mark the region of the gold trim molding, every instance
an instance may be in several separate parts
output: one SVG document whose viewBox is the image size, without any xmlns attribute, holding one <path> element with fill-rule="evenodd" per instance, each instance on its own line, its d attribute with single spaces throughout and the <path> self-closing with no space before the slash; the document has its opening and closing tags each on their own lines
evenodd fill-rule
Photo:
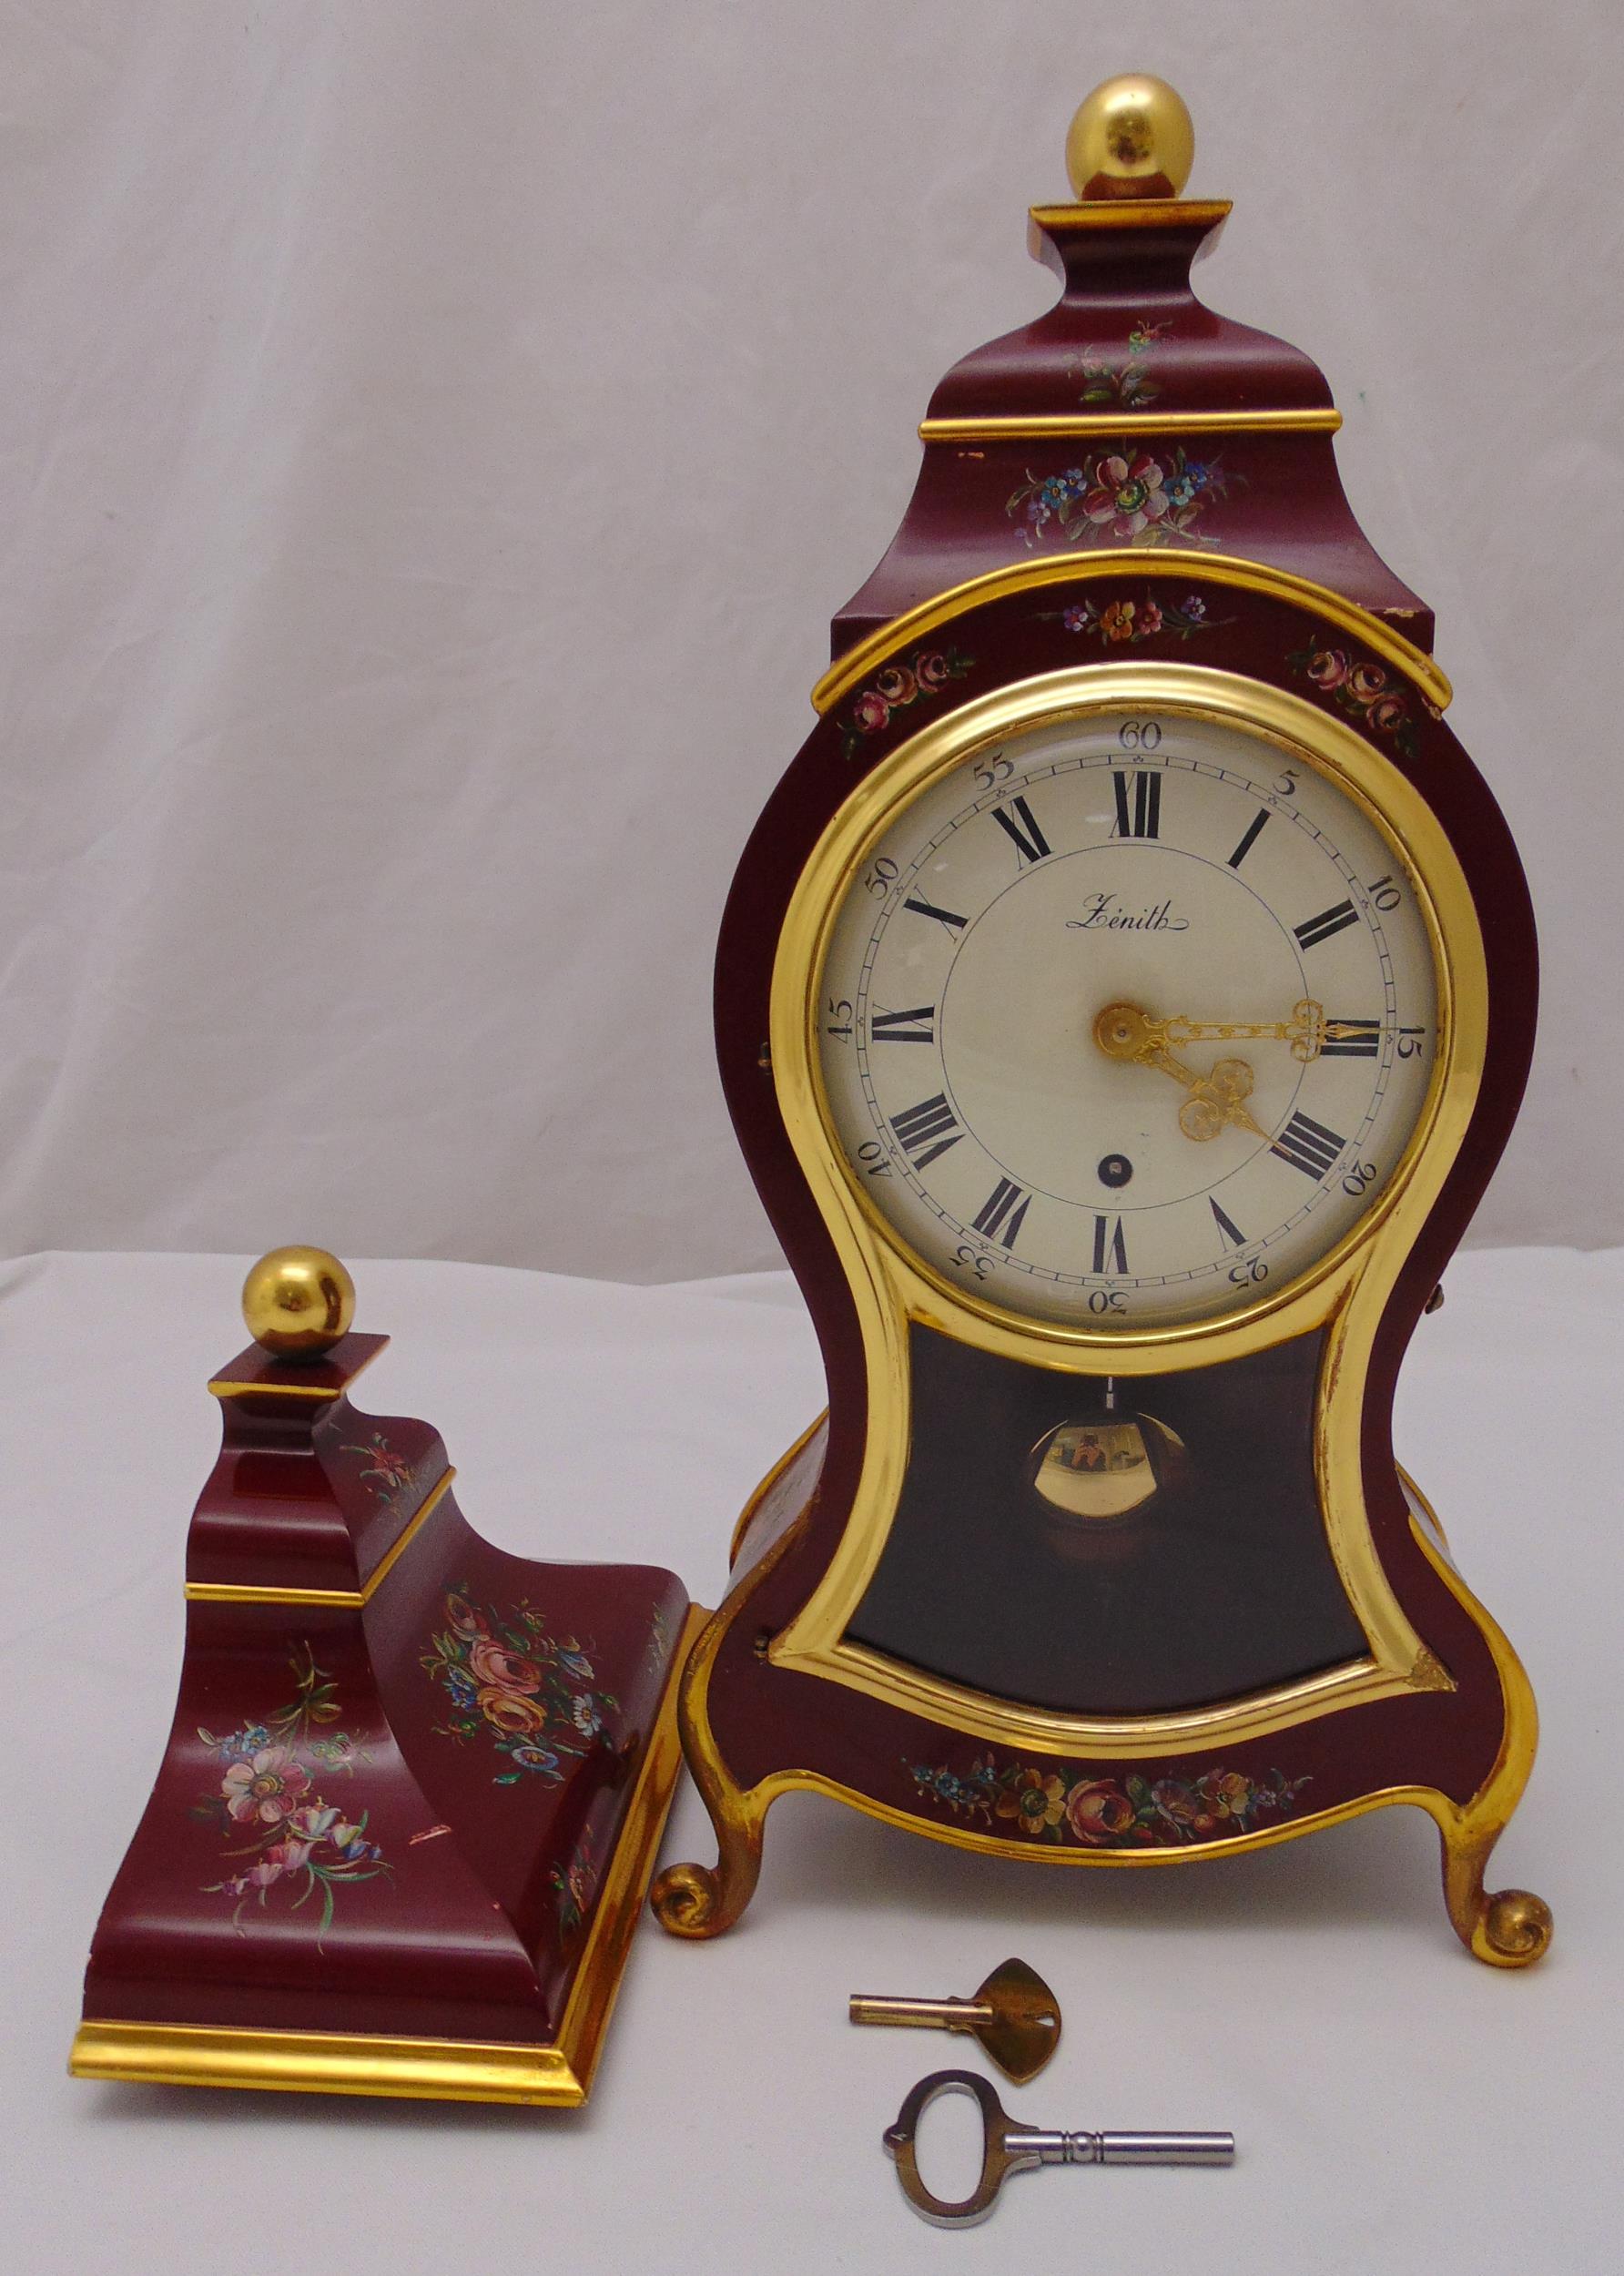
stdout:
<svg viewBox="0 0 1624 2276">
<path fill-rule="evenodd" d="M 681 1763 L 675 1716 L 679 1681 L 691 1644 L 709 1614 L 692 1605 L 671 1663 L 669 1679 L 555 2042 L 534 2045 L 86 2019 L 76 2033 L 68 2069 L 75 2076 L 127 2083 L 219 2087 L 558 2107 L 577 2106 L 587 2099 L 642 1907 Z"/>
<path fill-rule="evenodd" d="M 1363 1496 L 1361 1432 L 1365 1389 L 1376 1328 L 1397 1275 L 1459 1150 L 1476 1102 L 1487 1033 L 1487 977 L 1478 917 L 1457 854 L 1427 803 L 1396 766 L 1353 728 L 1290 692 L 1212 667 L 1129 661 L 1087 665 L 1027 679 L 959 706 L 910 737 L 855 786 L 807 859 L 786 913 L 771 983 L 769 1025 L 773 1074 L 787 1132 L 852 1290 L 867 1357 L 868 1428 L 854 1513 L 811 1597 L 768 1647 L 773 1663 L 828 1679 L 987 1741 L 1080 1759 L 1149 1757 L 1246 1741 L 1312 1716 L 1434 1685 L 1436 1670 L 1388 1580 L 1372 1539 Z M 1116 1332 L 1022 1317 L 948 1285 L 903 1245 L 848 1174 L 823 1090 L 816 1032 L 825 955 L 848 886 L 898 814 L 982 746 L 1041 723 L 1124 705 L 1220 719 L 1265 737 L 1332 782 L 1367 816 L 1413 883 L 1438 981 L 1437 1042 L 1428 1095 L 1402 1158 L 1376 1203 L 1322 1259 L 1261 1301 L 1213 1319 Z M 1130 1719 L 1060 1714 L 979 1693 L 846 1640 L 898 1509 L 911 1439 L 908 1331 L 917 1321 L 976 1347 L 1058 1371 L 1132 1376 L 1214 1363 L 1317 1330 L 1326 1337 L 1314 1414 L 1314 1470 L 1326 1539 L 1369 1654 L 1304 1680 L 1197 1710 Z"/>
<path fill-rule="evenodd" d="M 813 687 L 811 700 L 819 714 L 827 713 L 894 652 L 988 601 L 1061 584 L 1135 573 L 1178 574 L 1173 564 L 1188 564 L 1190 574 L 1222 584 L 1253 591 L 1304 608 L 1359 640 L 1405 675 L 1436 710 L 1446 709 L 1453 695 L 1449 681 L 1433 658 L 1377 615 L 1309 579 L 1235 556 L 1139 547 L 1011 563 L 950 587 L 888 622 L 837 659 Z"/>
<path fill-rule="evenodd" d="M 1175 435 L 1216 432 L 1335 433 L 1343 424 L 1341 413 L 1333 407 L 1195 412 L 1089 413 L 979 418 L 927 418 L 919 424 L 919 436 L 926 443 L 993 442 L 1091 437 L 1122 437 L 1150 434 Z"/>
<path fill-rule="evenodd" d="M 1233 201 L 1163 198 L 1123 198 L 1030 207 L 1029 220 L 1042 231 L 1087 229 L 1112 231 L 1126 228 L 1160 229 L 1197 226 L 1212 229 L 1229 217 Z"/>
<path fill-rule="evenodd" d="M 360 1589 L 353 1590 L 187 1581 L 183 1592 L 188 1601 L 249 1605 L 308 1606 L 324 1608 L 354 1609 L 365 1607 L 451 1487 L 457 1471 L 448 1467 Z"/>
<path fill-rule="evenodd" d="M 381 1354 L 389 1338 L 384 1337 L 379 1346 L 349 1368 L 344 1382 L 336 1387 L 269 1378 L 249 1382 L 218 1377 L 207 1385 L 209 1394 L 220 1400 L 252 1397 L 333 1403 L 347 1397 L 350 1386 Z"/>
</svg>

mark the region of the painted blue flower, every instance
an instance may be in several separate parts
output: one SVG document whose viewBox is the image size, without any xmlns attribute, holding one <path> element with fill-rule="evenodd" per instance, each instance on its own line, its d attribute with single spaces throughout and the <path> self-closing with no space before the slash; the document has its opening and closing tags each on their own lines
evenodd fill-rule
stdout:
<svg viewBox="0 0 1624 2276">
<path fill-rule="evenodd" d="M 1037 494 L 1040 503 L 1050 509 L 1058 511 L 1068 503 L 1072 493 L 1067 481 L 1062 477 L 1049 477 L 1040 484 Z"/>
<path fill-rule="evenodd" d="M 1207 463 L 1187 460 L 1179 477 L 1180 481 L 1188 480 L 1196 491 L 1205 488 L 1210 482 L 1212 470 Z"/>
<path fill-rule="evenodd" d="M 256 1753 L 269 1745 L 269 1732 L 263 1724 L 249 1724 L 214 1742 L 216 1750 L 220 1760 L 228 1763 L 249 1761 Z"/>
<path fill-rule="evenodd" d="M 1182 615 L 1197 622 L 1203 620 L 1206 615 L 1206 605 L 1203 599 L 1197 595 L 1188 595 L 1182 605 Z"/>
<path fill-rule="evenodd" d="M 444 1675 L 445 1686 L 455 1706 L 463 1709 L 471 1709 L 477 1703 L 478 1687 L 467 1671 L 460 1666 L 447 1667 Z"/>
<path fill-rule="evenodd" d="M 499 1746 L 499 1751 L 506 1753 L 517 1767 L 535 1773 L 544 1777 L 555 1779 L 558 1772 L 559 1761 L 557 1754 L 532 1741 L 514 1741 Z"/>
<path fill-rule="evenodd" d="M 1187 505 L 1195 497 L 1198 486 L 1187 470 L 1166 483 L 1166 494 L 1174 506 Z"/>
</svg>

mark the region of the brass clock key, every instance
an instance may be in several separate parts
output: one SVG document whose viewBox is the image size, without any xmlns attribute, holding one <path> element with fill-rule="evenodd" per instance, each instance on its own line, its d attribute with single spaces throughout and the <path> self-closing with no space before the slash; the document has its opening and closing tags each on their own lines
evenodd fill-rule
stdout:
<svg viewBox="0 0 1624 2276">
<path fill-rule="evenodd" d="M 895 2161 L 903 2191 L 920 2216 L 939 2226 L 970 2226 L 990 2217 L 1007 2175 L 1045 2164 L 1230 2166 L 1234 2160 L 1234 2137 L 1228 2131 L 1049 2131 L 1018 2127 L 1004 2110 L 991 2084 L 973 2073 L 941 2070 L 920 2080 L 907 2096 L 896 2121 L 882 2135 L 883 2146 Z M 941 2094 L 957 2091 L 969 2094 L 980 2107 L 984 2140 L 981 2169 L 974 2190 L 963 2200 L 945 2200 L 933 2195 L 919 2176 L 916 2132 L 926 2108 Z"/>
<path fill-rule="evenodd" d="M 1054 1995 L 1040 1976 L 1022 1959 L 1010 1958 L 994 1969 L 970 1997 L 939 2000 L 853 1994 L 848 2007 L 852 2023 L 939 2028 L 974 2036 L 993 2062 L 1018 2084 L 1035 2077 L 1059 2047 L 1061 2027 L 1061 2011 Z"/>
</svg>

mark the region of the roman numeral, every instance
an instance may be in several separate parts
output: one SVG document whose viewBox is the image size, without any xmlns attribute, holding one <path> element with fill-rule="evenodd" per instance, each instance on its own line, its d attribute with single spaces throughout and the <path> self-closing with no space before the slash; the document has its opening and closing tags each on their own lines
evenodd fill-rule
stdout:
<svg viewBox="0 0 1624 2276">
<path fill-rule="evenodd" d="M 1294 1113 L 1269 1151 L 1318 1183 L 1334 1165 L 1346 1143 L 1345 1139 L 1301 1112 Z"/>
<path fill-rule="evenodd" d="M 894 1133 L 917 1170 L 923 1170 L 956 1143 L 964 1134 L 943 1094 L 939 1093 L 890 1118 Z"/>
<path fill-rule="evenodd" d="M 1381 1034 L 1380 1021 L 1327 1019 L 1321 1051 L 1322 1056 L 1349 1056 L 1373 1058 L 1378 1054 Z"/>
<path fill-rule="evenodd" d="M 1150 768 L 1132 775 L 1121 771 L 1113 772 L 1116 813 L 1112 834 L 1115 838 L 1158 838 L 1162 782 L 1161 771 Z M 1130 780 L 1132 784 L 1132 813 L 1130 809 Z"/>
<path fill-rule="evenodd" d="M 963 917 L 936 906 L 925 899 L 917 896 L 908 898 L 902 906 L 907 909 L 934 919 L 950 930 L 964 930 L 968 920 Z"/>
<path fill-rule="evenodd" d="M 1269 809 L 1262 808 L 1254 818 L 1228 859 L 1227 866 L 1237 870 L 1270 818 Z"/>
<path fill-rule="evenodd" d="M 876 1011 L 869 1016 L 870 1042 L 887 1041 L 933 1043 L 935 1040 L 934 1024 L 936 1007 L 929 1006 L 898 1011 Z"/>
<path fill-rule="evenodd" d="M 1100 1276 L 1109 1272 L 1125 1275 L 1129 1270 L 1122 1219 L 1118 1217 L 1111 1231 L 1111 1221 L 1103 1215 L 1095 1214 L 1092 1273 Z"/>
<path fill-rule="evenodd" d="M 1024 1221 L 1031 1195 L 1008 1178 L 1002 1177 L 973 1222 L 973 1229 L 989 1239 L 999 1239 L 1007 1250 L 1012 1250 Z"/>
<path fill-rule="evenodd" d="M 1294 936 L 1304 950 L 1357 921 L 1357 913 L 1351 900 L 1345 899 L 1294 929 Z"/>
<path fill-rule="evenodd" d="M 1018 796 L 1010 801 L 1019 822 L 1006 807 L 995 807 L 992 810 L 993 818 L 1005 831 L 1017 848 L 1019 856 L 1029 863 L 1035 864 L 1051 852 L 1024 796 Z"/>
<path fill-rule="evenodd" d="M 1245 1246 L 1247 1238 L 1224 1211 L 1215 1198 L 1209 1195 L 1210 1206 L 1221 1235 L 1238 1249 Z"/>
</svg>

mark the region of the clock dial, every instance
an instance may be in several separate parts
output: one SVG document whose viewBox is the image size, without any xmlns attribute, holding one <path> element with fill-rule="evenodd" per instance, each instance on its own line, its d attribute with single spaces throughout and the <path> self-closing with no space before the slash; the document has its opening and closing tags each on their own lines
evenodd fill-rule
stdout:
<svg viewBox="0 0 1624 2276">
<path fill-rule="evenodd" d="M 823 968 L 817 1031 L 825 1092 L 852 1181 L 937 1275 L 1006 1309 L 1096 1329 L 1132 1330 L 1215 1316 L 1277 1292 L 1337 1244 L 1378 1197 L 1398 1164 L 1426 1102 L 1436 1041 L 1437 992 L 1430 940 L 1406 862 L 1361 806 L 1298 753 L 1234 725 L 1170 708 L 1152 715 L 1101 712 L 1048 722 L 971 754 L 900 811 L 871 849 L 837 914 Z"/>
</svg>

